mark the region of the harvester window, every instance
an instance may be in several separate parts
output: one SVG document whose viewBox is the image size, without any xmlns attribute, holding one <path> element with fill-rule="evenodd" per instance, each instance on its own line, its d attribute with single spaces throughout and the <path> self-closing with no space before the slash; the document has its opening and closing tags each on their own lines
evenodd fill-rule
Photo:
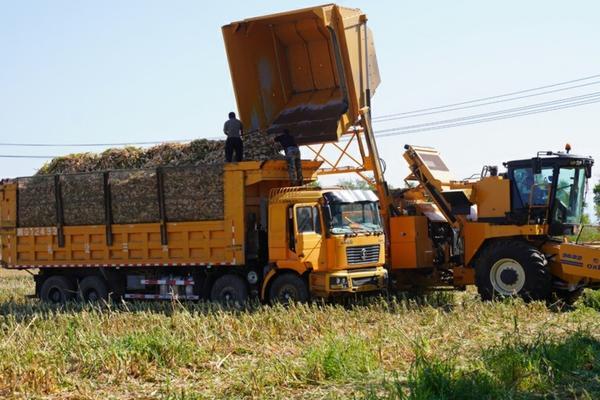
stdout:
<svg viewBox="0 0 600 400">
<path fill-rule="evenodd" d="M 569 224 L 579 224 L 581 219 L 585 189 L 586 180 L 584 175 L 586 171 L 582 168 L 561 168 L 558 177 L 556 191 L 554 213 L 554 221 L 558 223 Z"/>
<path fill-rule="evenodd" d="M 549 196 L 553 178 L 553 168 L 545 168 L 538 174 L 534 174 L 532 168 L 518 168 L 514 170 L 514 180 L 518 193 L 518 197 L 521 207 L 536 206 L 543 206 L 548 204 Z"/>
</svg>

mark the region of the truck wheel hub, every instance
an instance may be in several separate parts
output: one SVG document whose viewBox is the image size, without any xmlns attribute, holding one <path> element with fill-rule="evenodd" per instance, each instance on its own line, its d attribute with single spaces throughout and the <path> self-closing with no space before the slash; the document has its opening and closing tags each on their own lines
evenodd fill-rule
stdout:
<svg viewBox="0 0 600 400">
<path fill-rule="evenodd" d="M 506 296 L 516 295 L 522 290 L 525 284 L 525 271 L 521 264 L 516 261 L 517 260 L 505 258 L 506 259 L 501 259 L 494 263 L 490 271 L 490 280 L 494 290 L 500 294 Z"/>
<path fill-rule="evenodd" d="M 296 288 L 292 285 L 285 285 L 281 290 L 280 295 L 280 299 L 286 302 L 288 302 L 292 300 L 296 300 L 298 298 L 298 294 Z"/>
</svg>

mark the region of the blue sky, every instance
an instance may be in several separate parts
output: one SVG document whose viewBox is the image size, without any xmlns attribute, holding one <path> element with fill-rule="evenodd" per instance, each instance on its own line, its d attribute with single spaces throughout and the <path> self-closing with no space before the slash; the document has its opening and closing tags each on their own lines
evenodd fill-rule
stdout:
<svg viewBox="0 0 600 400">
<path fill-rule="evenodd" d="M 39 142 L 109 142 L 163 140 L 219 136 L 224 118 L 235 105 L 219 26 L 238 19 L 316 4 L 308 1 L 227 1 L 208 3 L 196 1 L 47 1 L 2 1 L 0 19 L 0 141 Z M 596 1 L 509 1 L 495 2 L 469 1 L 372 1 L 368 2 L 348 1 L 342 5 L 364 9 L 374 32 L 382 82 L 373 100 L 374 116 L 456 102 L 534 87 L 600 73 L 599 23 L 600 3 Z M 388 165 L 387 180 L 399 186 L 408 172 L 400 156 L 405 143 L 438 147 L 457 177 L 465 177 L 479 171 L 483 164 L 497 164 L 510 159 L 532 157 L 537 150 L 560 150 L 568 140 L 575 151 L 600 159 L 600 102 L 578 108 L 465 127 L 380 139 L 380 150 Z M 0 176 L 7 177 L 33 174 L 43 160 L 0 159 Z M 13 148 L 0 146 L 0 154 L 61 154 L 84 149 L 62 148 Z M 597 91 L 597 86 L 529 101 L 540 101 Z M 417 123 L 423 120 L 401 120 L 375 129 Z M 425 120 L 455 117 L 457 113 L 448 113 Z M 501 107 L 527 104 L 515 102 Z"/>
</svg>

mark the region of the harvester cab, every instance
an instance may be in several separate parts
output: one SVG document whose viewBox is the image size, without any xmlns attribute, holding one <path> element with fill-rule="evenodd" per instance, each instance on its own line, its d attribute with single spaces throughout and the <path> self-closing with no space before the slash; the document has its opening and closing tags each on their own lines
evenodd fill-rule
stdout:
<svg viewBox="0 0 600 400">
<path fill-rule="evenodd" d="M 591 178 L 591 169 L 594 162 L 592 158 L 573 155 L 562 152 L 552 152 L 539 152 L 535 158 L 522 160 L 509 161 L 504 164 L 507 169 L 506 177 L 510 180 L 511 204 L 510 218 L 517 224 L 534 223 L 548 225 L 548 235 L 553 236 L 572 235 L 576 233 L 580 225 L 583 213 L 587 179 Z"/>
</svg>

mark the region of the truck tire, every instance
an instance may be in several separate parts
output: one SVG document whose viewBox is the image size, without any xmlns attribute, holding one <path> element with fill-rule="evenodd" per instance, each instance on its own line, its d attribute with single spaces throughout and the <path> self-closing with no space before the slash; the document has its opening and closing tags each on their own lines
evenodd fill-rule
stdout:
<svg viewBox="0 0 600 400">
<path fill-rule="evenodd" d="M 306 283 L 301 277 L 291 273 L 284 273 L 275 277 L 270 287 L 269 294 L 269 300 L 271 304 L 289 304 L 293 302 L 304 302 L 308 301 L 309 295 Z"/>
<path fill-rule="evenodd" d="M 501 298 L 515 296 L 521 296 L 525 301 L 536 300 L 548 300 L 552 290 L 551 274 L 547 267 L 547 262 L 543 254 L 536 248 L 525 241 L 517 240 L 505 240 L 492 243 L 485 249 L 475 263 L 475 275 L 476 285 L 482 300 L 491 300 L 495 298 Z"/>
<path fill-rule="evenodd" d="M 212 287 L 210 297 L 211 301 L 218 302 L 227 305 L 242 305 L 248 300 L 248 288 L 244 279 L 236 274 L 227 274 L 218 278 L 214 283 Z"/>
<path fill-rule="evenodd" d="M 40 298 L 43 302 L 57 304 L 63 304 L 73 299 L 74 298 L 75 290 L 74 286 L 71 280 L 63 276 L 57 275 L 46 278 L 40 287 Z"/>
<path fill-rule="evenodd" d="M 81 280 L 79 284 L 79 288 L 78 295 L 80 300 L 84 302 L 95 302 L 104 301 L 108 300 L 108 290 L 106 282 L 102 277 L 96 276 L 88 276 Z"/>
</svg>

